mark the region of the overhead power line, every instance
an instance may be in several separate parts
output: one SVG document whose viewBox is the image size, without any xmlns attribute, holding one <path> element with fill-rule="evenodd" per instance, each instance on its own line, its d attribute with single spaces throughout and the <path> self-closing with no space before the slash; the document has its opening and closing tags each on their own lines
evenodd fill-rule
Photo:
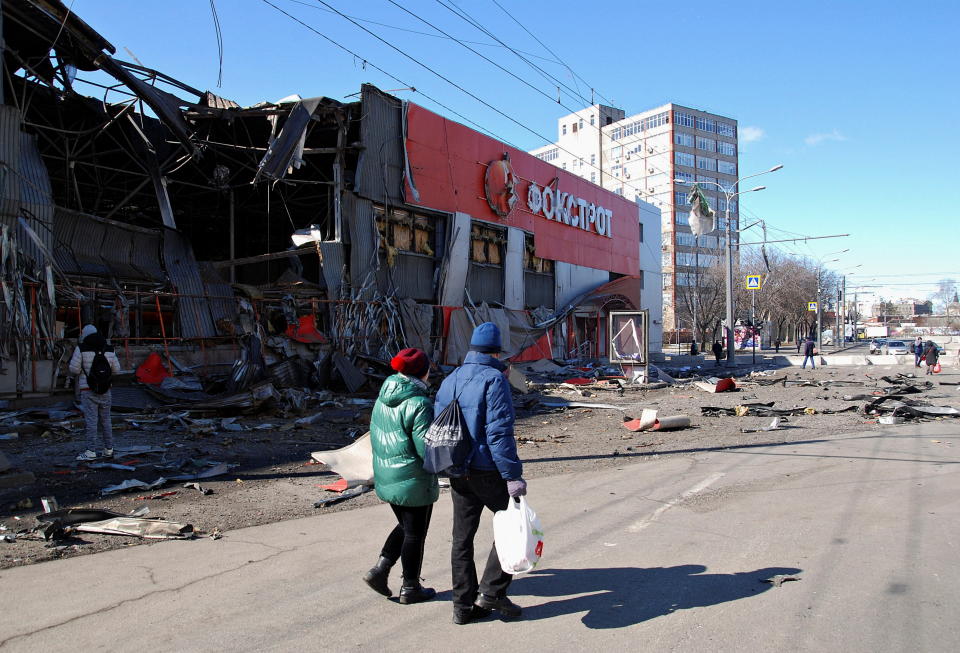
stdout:
<svg viewBox="0 0 960 653">
<path fill-rule="evenodd" d="M 432 102 L 473 125 L 485 133 L 506 143 L 511 144 L 507 140 L 472 120 L 466 116 L 427 94 L 417 89 L 411 84 L 401 79 L 370 61 L 361 55 L 336 41 L 325 34 L 279 7 L 270 0 L 260 0 L 263 2 L 340 49 L 404 86 L 418 93 Z"/>
</svg>

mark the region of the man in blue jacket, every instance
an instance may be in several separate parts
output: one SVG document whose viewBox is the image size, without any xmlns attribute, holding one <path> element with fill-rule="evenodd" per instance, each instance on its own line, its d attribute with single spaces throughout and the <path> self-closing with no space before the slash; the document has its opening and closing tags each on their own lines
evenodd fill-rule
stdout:
<svg viewBox="0 0 960 653">
<path fill-rule="evenodd" d="M 506 591 L 513 577 L 501 569 L 495 542 L 491 549 L 482 578 L 478 583 L 474 554 L 474 539 L 485 507 L 495 512 L 506 509 L 511 498 L 527 494 L 514 435 L 514 411 L 510 386 L 503 373 L 507 367 L 498 359 L 502 348 L 501 334 L 494 322 L 480 324 L 473 332 L 468 353 L 463 364 L 443 381 L 436 398 L 435 414 L 439 415 L 448 404 L 457 398 L 470 432 L 472 451 L 467 462 L 468 471 L 465 476 L 451 479 L 451 491 L 454 509 L 451 558 L 454 612 L 454 623 L 463 625 L 497 610 L 503 617 L 518 617 L 522 609 L 507 598 Z"/>
</svg>

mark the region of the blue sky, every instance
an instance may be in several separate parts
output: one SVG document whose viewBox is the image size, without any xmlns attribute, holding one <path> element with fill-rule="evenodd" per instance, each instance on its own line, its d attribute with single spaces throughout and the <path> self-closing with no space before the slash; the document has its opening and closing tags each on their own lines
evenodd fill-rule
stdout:
<svg viewBox="0 0 960 653">
<path fill-rule="evenodd" d="M 850 237 L 783 245 L 788 252 L 829 260 L 836 271 L 850 271 L 849 287 L 860 284 L 884 297 L 927 296 L 941 277 L 960 279 L 957 188 L 960 177 L 960 77 L 956 44 L 960 26 L 960 2 L 935 0 L 907 9 L 906 3 L 883 0 L 780 2 L 590 2 L 496 0 L 571 67 L 576 77 L 492 0 L 396 0 L 398 4 L 469 44 L 554 99 L 548 99 L 448 38 L 438 38 L 434 29 L 387 0 L 326 1 L 417 60 L 511 117 L 495 112 L 313 0 L 268 0 L 359 55 L 355 58 L 260 0 L 216 0 L 224 47 L 222 87 L 216 88 L 219 65 L 213 19 L 207 1 L 131 2 L 127 0 L 74 0 L 72 9 L 117 46 L 119 57 L 130 59 L 125 47 L 143 64 L 247 105 L 292 94 L 343 99 L 367 81 L 387 90 L 413 86 L 418 90 L 395 93 L 457 120 L 457 111 L 508 141 L 529 150 L 555 138 L 556 118 L 568 111 L 556 102 L 557 86 L 444 5 L 463 10 L 490 32 L 586 98 L 587 102 L 564 93 L 563 104 L 574 109 L 589 103 L 590 87 L 631 114 L 670 101 L 737 118 L 741 128 L 741 174 L 749 174 L 782 162 L 784 169 L 762 179 L 768 190 L 743 196 L 744 223 L 761 216 L 771 226 L 770 239 L 850 233 Z"/>
</svg>

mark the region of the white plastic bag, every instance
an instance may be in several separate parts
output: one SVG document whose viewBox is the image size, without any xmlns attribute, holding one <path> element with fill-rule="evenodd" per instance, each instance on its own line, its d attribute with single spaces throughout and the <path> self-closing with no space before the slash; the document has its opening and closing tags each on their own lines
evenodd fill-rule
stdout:
<svg viewBox="0 0 960 653">
<path fill-rule="evenodd" d="M 506 510 L 495 512 L 493 519 L 494 538 L 501 566 L 504 572 L 511 574 L 517 574 L 529 572 L 535 568 L 542 554 L 543 544 L 543 531 L 538 517 L 527 503 L 525 497 L 520 497 L 519 500 L 511 500 Z"/>
</svg>

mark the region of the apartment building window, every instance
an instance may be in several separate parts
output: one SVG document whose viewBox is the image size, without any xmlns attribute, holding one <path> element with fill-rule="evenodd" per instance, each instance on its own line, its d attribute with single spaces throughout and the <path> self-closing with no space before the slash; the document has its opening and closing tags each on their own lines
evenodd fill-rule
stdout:
<svg viewBox="0 0 960 653">
<path fill-rule="evenodd" d="M 692 233 L 680 232 L 676 232 L 676 244 L 682 246 L 695 247 L 695 237 Z"/>
<path fill-rule="evenodd" d="M 540 159 L 546 161 L 551 161 L 555 160 L 559 158 L 559 148 L 555 148 L 546 151 L 536 155 Z"/>
<path fill-rule="evenodd" d="M 616 158 L 622 156 L 623 150 L 623 146 L 617 146 L 610 149 L 610 156 Z"/>
<path fill-rule="evenodd" d="M 621 172 L 622 166 L 621 164 L 615 164 L 612 168 L 612 173 L 615 177 L 619 177 Z"/>
<path fill-rule="evenodd" d="M 683 211 L 675 211 L 675 223 L 678 225 L 689 225 L 689 212 Z"/>
<path fill-rule="evenodd" d="M 727 208 L 727 203 L 726 198 L 720 198 L 718 201 L 718 210 L 725 212 Z M 737 200 L 730 200 L 730 212 L 736 212 L 737 208 Z"/>
<path fill-rule="evenodd" d="M 690 134 L 681 132 L 675 132 L 674 137 L 674 144 L 692 148 L 693 148 L 695 143 L 694 135 Z"/>
<path fill-rule="evenodd" d="M 695 159 L 694 155 L 682 152 L 674 152 L 674 161 L 676 165 L 681 165 L 691 167 L 695 167 Z"/>
<path fill-rule="evenodd" d="M 736 156 L 736 146 L 732 143 L 718 141 L 717 146 L 717 152 L 729 156 Z"/>
<path fill-rule="evenodd" d="M 595 115 L 591 114 L 590 117 L 590 125 L 595 125 Z"/>
<path fill-rule="evenodd" d="M 671 266 L 673 262 L 672 257 L 672 253 L 668 251 L 663 251 L 661 257 L 661 262 L 663 267 Z"/>
<path fill-rule="evenodd" d="M 712 158 L 706 157 L 696 157 L 696 166 L 698 169 L 716 172 L 717 170 L 717 160 Z"/>
<path fill-rule="evenodd" d="M 621 127 L 615 127 L 611 132 L 611 138 L 614 140 L 620 140 L 622 131 Z"/>
<path fill-rule="evenodd" d="M 580 119 L 579 122 L 579 126 L 581 130 L 584 126 L 584 122 L 583 119 Z"/>
<path fill-rule="evenodd" d="M 562 135 L 566 135 L 567 133 L 567 126 L 568 125 L 564 124 L 562 126 Z"/>
<path fill-rule="evenodd" d="M 717 162 L 717 166 L 716 170 L 721 173 L 731 175 L 737 175 L 737 167 L 735 163 L 730 162 L 720 160 L 722 161 Z"/>
<path fill-rule="evenodd" d="M 596 156 L 595 154 L 591 154 L 590 157 L 590 163 L 591 165 L 595 165 L 596 161 Z"/>
<path fill-rule="evenodd" d="M 624 190 L 622 186 L 614 190 L 614 193 L 618 195 L 623 196 L 624 192 Z"/>
<path fill-rule="evenodd" d="M 693 115 L 683 112 L 678 111 L 674 111 L 674 123 L 678 125 L 689 127 L 695 127 L 695 120 Z"/>
<path fill-rule="evenodd" d="M 596 174 L 595 172 L 591 172 L 590 175 L 590 181 L 594 183 L 595 183 L 596 179 Z"/>
<path fill-rule="evenodd" d="M 696 128 L 701 131 L 711 132 L 715 132 L 715 122 L 714 120 L 702 117 L 696 117 L 695 121 L 696 123 Z"/>
<path fill-rule="evenodd" d="M 716 133 L 722 136 L 732 137 L 736 137 L 736 129 L 734 125 L 717 121 L 716 126 Z"/>
<path fill-rule="evenodd" d="M 642 127 L 643 130 L 649 130 L 669 123 L 669 112 L 662 112 L 644 119 Z"/>
<path fill-rule="evenodd" d="M 644 242 L 644 227 L 643 222 L 639 223 L 639 240 L 641 243 Z"/>
<path fill-rule="evenodd" d="M 696 181 L 710 184 L 717 181 L 715 178 L 703 175 L 696 175 Z"/>
<path fill-rule="evenodd" d="M 576 133 L 578 130 L 578 126 L 576 122 L 574 122 L 573 124 L 572 122 L 571 129 L 572 133 Z"/>
<path fill-rule="evenodd" d="M 698 257 L 696 253 L 688 252 L 676 252 L 676 266 L 697 267 L 699 262 L 699 268 L 709 268 L 713 266 L 718 262 L 719 258 L 717 256 L 700 253 Z"/>
<path fill-rule="evenodd" d="M 705 197 L 706 200 L 708 205 L 712 210 L 716 210 L 717 208 L 717 202 L 716 198 L 707 196 L 709 197 Z"/>
<path fill-rule="evenodd" d="M 674 175 L 675 179 L 683 181 L 680 183 L 692 183 L 694 180 L 694 175 L 695 174 L 681 171 L 677 171 Z"/>
<path fill-rule="evenodd" d="M 567 163 L 565 162 L 562 163 L 562 168 L 563 170 L 567 170 Z"/>
<path fill-rule="evenodd" d="M 697 136 L 696 141 L 696 147 L 701 150 L 709 152 L 716 152 L 716 142 L 715 140 Z"/>
<path fill-rule="evenodd" d="M 674 202 L 675 206 L 680 206 L 688 204 L 688 193 L 680 191 L 676 191 L 674 194 Z"/>
</svg>

